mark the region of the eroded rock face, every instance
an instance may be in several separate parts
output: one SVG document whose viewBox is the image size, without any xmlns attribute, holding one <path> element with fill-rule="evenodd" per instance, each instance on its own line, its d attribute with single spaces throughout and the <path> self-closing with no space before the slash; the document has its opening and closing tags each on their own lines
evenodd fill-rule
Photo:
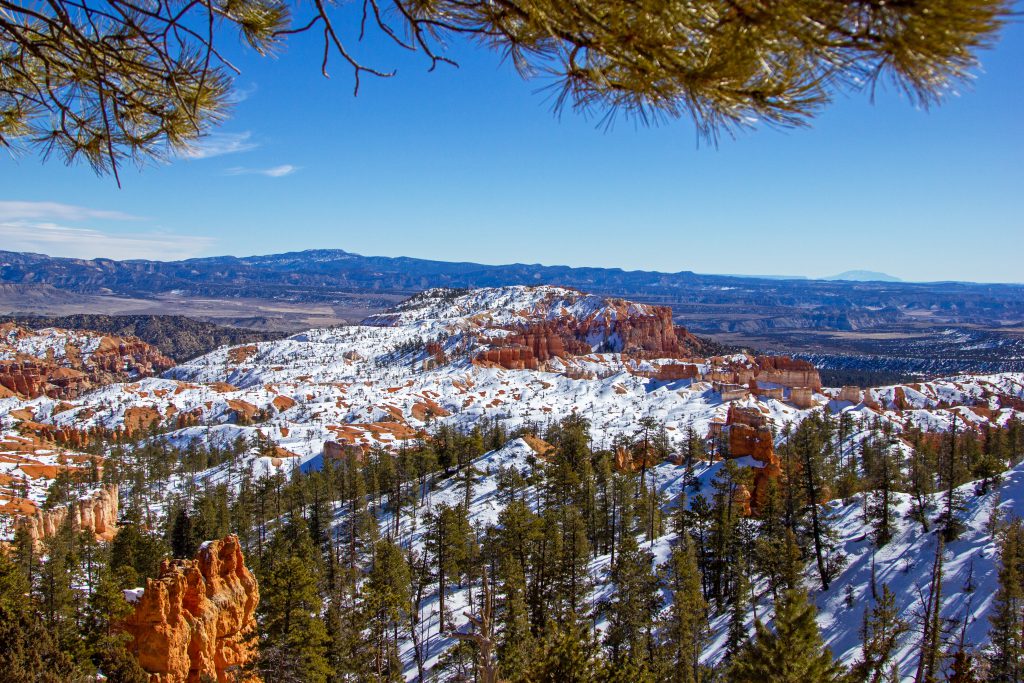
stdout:
<svg viewBox="0 0 1024 683">
<path fill-rule="evenodd" d="M 230 535 L 222 539 L 204 543 L 193 560 L 175 559 L 162 562 L 159 578 L 147 580 L 144 592 L 135 604 L 135 612 L 124 622 L 124 629 L 133 638 L 130 646 L 153 683 L 198 683 L 206 677 L 219 682 L 259 680 L 245 674 L 245 669 L 258 656 L 250 636 L 256 625 L 254 614 L 259 601 L 259 592 L 256 580 L 246 566 L 238 537 Z"/>
<path fill-rule="evenodd" d="M 60 399 L 72 399 L 89 390 L 109 383 L 157 374 L 173 366 L 174 362 L 154 347 L 134 337 L 123 337 L 51 328 L 33 331 L 8 323 L 0 326 L 0 387 L 4 393 L 30 399 L 44 395 Z"/>
<path fill-rule="evenodd" d="M 748 498 L 749 510 L 755 515 L 766 500 L 770 483 L 781 475 L 781 463 L 774 450 L 774 437 L 763 415 L 755 410 L 730 406 L 727 420 L 729 451 L 730 457 L 736 458 L 749 456 L 762 465 L 754 469 L 753 490 Z"/>
<path fill-rule="evenodd" d="M 820 392 L 822 388 L 819 371 L 810 362 L 785 356 L 759 356 L 754 360 L 760 370 L 757 375 L 757 379 L 762 382 L 769 382 L 789 387 L 806 387 Z"/>
<path fill-rule="evenodd" d="M 110 540 L 116 535 L 119 506 L 118 488 L 115 483 L 94 491 L 91 495 L 72 502 L 67 505 L 47 510 L 36 510 L 33 515 L 19 518 L 18 523 L 26 528 L 33 541 L 40 543 L 45 539 L 56 535 L 63 523 L 70 516 L 72 529 L 76 531 L 92 531 L 99 540 Z"/>
<path fill-rule="evenodd" d="M 547 360 L 600 352 L 615 352 L 642 359 L 659 358 L 690 358 L 700 345 L 699 341 L 682 327 L 673 324 L 671 310 L 667 307 L 649 307 L 651 314 L 636 314 L 623 305 L 620 317 L 601 316 L 580 320 L 572 317 L 535 323 L 517 330 L 505 337 L 489 339 L 490 348 L 477 354 L 477 361 L 496 364 L 508 369 L 541 369 Z"/>
<path fill-rule="evenodd" d="M 856 404 L 860 404 L 862 395 L 860 387 L 849 385 L 842 387 L 838 396 L 838 401 L 847 401 Z"/>
<path fill-rule="evenodd" d="M 705 375 L 705 380 L 744 385 L 756 382 L 759 386 L 768 385 L 777 385 L 790 388 L 806 388 L 819 393 L 822 387 L 819 372 L 810 362 L 785 356 L 763 356 L 749 357 L 740 362 L 732 361 L 721 363 L 715 362 L 712 370 Z"/>
</svg>

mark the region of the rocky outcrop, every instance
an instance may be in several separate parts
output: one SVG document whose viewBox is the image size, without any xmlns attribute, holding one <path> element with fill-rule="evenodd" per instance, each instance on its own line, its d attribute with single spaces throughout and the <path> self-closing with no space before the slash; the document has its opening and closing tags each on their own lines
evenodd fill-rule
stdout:
<svg viewBox="0 0 1024 683">
<path fill-rule="evenodd" d="M 193 560 L 180 559 L 164 560 L 157 579 L 148 579 L 144 590 L 135 603 L 135 612 L 124 621 L 123 628 L 131 637 L 130 647 L 149 676 L 150 683 L 198 683 L 204 680 L 214 680 L 219 682 L 257 680 L 244 672 L 257 656 L 254 643 L 250 636 L 256 625 L 254 615 L 260 597 L 257 582 L 246 566 L 238 537 L 230 535 L 222 539 L 204 543 Z"/>
<path fill-rule="evenodd" d="M 748 385 L 752 382 L 756 382 L 760 385 L 773 384 L 791 388 L 796 387 L 806 387 L 818 392 L 822 389 L 819 371 L 810 362 L 785 356 L 758 356 L 748 357 L 741 362 L 732 361 L 720 363 L 713 363 L 713 368 L 703 376 L 706 380 Z M 712 359 L 717 361 L 722 359 Z"/>
<path fill-rule="evenodd" d="M 730 406 L 727 421 L 729 452 L 730 457 L 736 458 L 749 456 L 759 463 L 760 467 L 752 468 L 754 472 L 753 489 L 748 500 L 750 509 L 753 514 L 757 513 L 766 500 L 770 483 L 781 475 L 781 463 L 774 450 L 774 437 L 765 417 L 757 410 Z"/>
<path fill-rule="evenodd" d="M 655 378 L 660 381 L 672 381 L 688 379 L 696 379 L 700 377 L 699 368 L 694 364 L 672 363 L 658 365 L 658 372 Z"/>
<path fill-rule="evenodd" d="M 754 359 L 759 371 L 755 377 L 761 382 L 768 382 L 789 387 L 808 387 L 816 391 L 820 391 L 822 387 L 819 373 L 813 364 L 805 360 L 795 359 L 785 356 L 759 356 Z"/>
<path fill-rule="evenodd" d="M 555 358 L 564 358 L 598 352 L 615 352 L 642 359 L 663 358 L 690 358 L 701 343 L 684 328 L 673 324 L 671 308 L 662 306 L 647 306 L 639 313 L 629 303 L 619 299 L 609 299 L 601 314 L 582 319 L 569 316 L 529 324 L 511 330 L 507 336 L 487 338 L 486 342 L 491 347 L 477 354 L 476 361 L 485 364 L 492 363 L 508 369 L 541 369 L 546 361 Z"/>
<path fill-rule="evenodd" d="M 95 491 L 91 494 L 63 506 L 47 510 L 37 510 L 33 515 L 20 518 L 18 523 L 25 528 L 34 542 L 41 543 L 44 539 L 54 536 L 69 517 L 74 531 L 92 531 L 98 540 L 110 540 L 116 535 L 119 504 L 118 486 L 111 484 Z"/>
<path fill-rule="evenodd" d="M 840 391 L 838 397 L 838 401 L 847 401 L 858 405 L 861 401 L 861 389 L 857 386 L 843 386 Z"/>
<path fill-rule="evenodd" d="M 154 347 L 136 338 L 52 329 L 36 332 L 8 323 L 0 326 L 0 385 L 6 393 L 29 399 L 44 395 L 59 399 L 72 399 L 87 391 L 106 384 L 157 374 L 173 366 L 174 362 Z"/>
<path fill-rule="evenodd" d="M 810 387 L 793 387 L 790 391 L 790 402 L 795 406 L 802 409 L 814 408 L 817 404 L 814 399 L 814 390 Z"/>
</svg>

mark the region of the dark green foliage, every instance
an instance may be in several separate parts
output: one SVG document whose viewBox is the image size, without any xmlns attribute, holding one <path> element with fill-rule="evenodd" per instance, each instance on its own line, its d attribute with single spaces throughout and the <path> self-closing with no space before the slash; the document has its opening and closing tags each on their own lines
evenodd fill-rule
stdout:
<svg viewBox="0 0 1024 683">
<path fill-rule="evenodd" d="M 708 638 L 709 629 L 707 612 L 708 608 L 701 591 L 701 579 L 692 542 L 685 535 L 673 550 L 666 568 L 664 582 L 669 592 L 669 611 L 663 625 L 662 657 L 661 666 L 668 673 L 667 678 L 675 683 L 698 683 L 704 679 L 700 658 Z"/>
<path fill-rule="evenodd" d="M 610 659 L 614 667 L 631 666 L 637 667 L 649 666 L 652 649 L 652 631 L 655 617 L 660 607 L 657 579 L 652 568 L 653 558 L 649 551 L 640 549 L 633 534 L 626 534 L 621 543 L 617 559 L 612 568 L 610 577 L 615 587 L 612 597 L 600 607 L 600 612 L 607 617 L 608 627 L 604 642 L 610 653 Z"/>
<path fill-rule="evenodd" d="M 823 645 L 815 619 L 816 611 L 803 590 L 790 590 L 785 593 L 777 605 L 773 631 L 758 621 L 756 625 L 756 637 L 732 661 L 727 678 L 733 683 L 806 683 L 810 681 L 821 683 L 842 681 L 846 674 L 842 667 L 833 661 L 830 651 Z"/>
<path fill-rule="evenodd" d="M 287 524 L 276 533 L 259 568 L 258 577 L 261 588 L 261 600 L 258 613 L 260 644 L 260 670 L 266 680 L 314 683 L 326 681 L 330 672 L 327 660 L 327 631 L 321 616 L 322 602 L 318 592 L 319 570 L 319 555 L 310 538 L 304 523 L 294 521 Z"/>
<path fill-rule="evenodd" d="M 59 683 L 70 679 L 77 672 L 69 653 L 63 651 L 50 631 L 37 616 L 36 607 L 28 596 L 29 584 L 20 567 L 0 552 L 0 644 L 0 671 L 4 680 L 13 683 Z"/>
<path fill-rule="evenodd" d="M 898 664 L 892 661 L 899 639 L 909 630 L 909 624 L 898 614 L 893 593 L 884 584 L 882 593 L 870 611 L 865 610 L 864 621 L 861 634 L 863 649 L 861 658 L 853 667 L 851 673 L 854 680 L 866 683 L 897 683 L 901 680 Z"/>
<path fill-rule="evenodd" d="M 1015 683 L 1024 679 L 1024 524 L 1018 519 L 1013 519 L 1002 532 L 1000 547 L 999 587 L 996 593 L 993 612 L 991 616 L 991 651 L 989 657 L 989 680 L 1001 683 Z"/>
</svg>

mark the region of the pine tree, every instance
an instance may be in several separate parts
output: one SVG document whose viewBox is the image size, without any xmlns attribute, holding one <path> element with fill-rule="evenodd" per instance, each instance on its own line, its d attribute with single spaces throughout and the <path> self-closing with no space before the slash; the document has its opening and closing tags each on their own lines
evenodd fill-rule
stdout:
<svg viewBox="0 0 1024 683">
<path fill-rule="evenodd" d="M 963 529 L 963 522 L 959 516 L 964 507 L 961 493 L 955 487 L 964 480 L 964 466 L 961 455 L 958 449 L 958 421 L 957 414 L 953 412 L 952 422 L 948 440 L 948 448 L 942 450 L 944 461 L 941 465 L 940 472 L 945 490 L 945 500 L 943 509 L 937 521 L 942 533 L 944 542 L 948 543 L 958 538 Z"/>
<path fill-rule="evenodd" d="M 861 633 L 863 645 L 861 658 L 852 668 L 853 679 L 866 683 L 898 683 L 900 680 L 898 664 L 891 661 L 900 637 L 909 630 L 909 625 L 900 616 L 895 603 L 895 597 L 887 585 L 883 585 L 882 593 L 870 612 L 865 611 L 864 621 Z"/>
<path fill-rule="evenodd" d="M 521 683 L 529 680 L 535 663 L 536 651 L 536 643 L 530 627 L 528 606 L 526 599 L 526 581 L 519 560 L 512 558 L 501 564 L 502 579 L 499 583 L 498 617 L 501 627 L 498 637 L 498 649 L 499 671 L 502 678 L 510 683 Z"/>
<path fill-rule="evenodd" d="M 388 539 L 382 539 L 375 545 L 373 563 L 365 587 L 365 608 L 370 626 L 370 643 L 374 650 L 374 665 L 378 681 L 401 680 L 402 667 L 398 655 L 398 630 L 404 627 L 410 608 L 411 597 L 410 592 L 411 578 L 408 566 L 400 548 Z"/>
<path fill-rule="evenodd" d="M 792 437 L 794 450 L 801 469 L 801 478 L 804 490 L 804 498 L 810 518 L 810 534 L 822 589 L 827 591 L 839 558 L 833 554 L 831 521 L 824 506 L 822 498 L 827 486 L 829 472 L 827 452 L 831 445 L 828 430 L 828 425 L 820 414 L 815 412 L 798 425 Z"/>
<path fill-rule="evenodd" d="M 660 606 L 657 579 L 652 569 L 653 557 L 650 552 L 640 548 L 634 536 L 627 532 L 620 544 L 620 551 L 610 577 L 615 586 L 614 594 L 600 606 L 600 610 L 607 616 L 608 626 L 604 644 L 610 649 L 610 659 L 617 667 L 631 660 L 635 662 L 648 662 L 652 651 L 651 632 L 654 619 Z"/>
<path fill-rule="evenodd" d="M 133 610 L 125 599 L 117 580 L 105 566 L 99 570 L 95 588 L 89 597 L 82 632 L 88 646 L 92 660 L 112 683 L 148 683 L 149 675 L 139 664 L 137 660 L 126 648 L 131 638 L 120 630 L 119 625 Z"/>
<path fill-rule="evenodd" d="M 990 669 L 989 680 L 1001 683 L 1014 683 L 1024 680 L 1024 523 L 1019 519 L 1014 519 L 1004 529 L 1000 544 L 1000 561 L 998 574 L 999 586 L 995 595 L 992 612 L 990 617 L 991 627 L 990 633 L 991 647 L 988 659 Z"/>
<path fill-rule="evenodd" d="M 868 481 L 871 491 L 865 495 L 870 495 L 869 513 L 873 520 L 876 545 L 880 547 L 888 543 L 893 536 L 895 509 L 895 499 L 894 492 L 900 488 L 901 464 L 892 444 L 883 442 L 886 437 L 881 437 L 882 441 L 877 439 L 865 440 L 862 444 L 862 455 Z"/>
<path fill-rule="evenodd" d="M 529 679 L 532 683 L 590 683 L 599 679 L 600 663 L 596 645 L 591 637 L 586 625 L 574 619 L 561 624 L 553 621 L 548 622 L 544 628 L 540 651 Z"/>
<path fill-rule="evenodd" d="M 122 588 L 131 588 L 145 584 L 145 579 L 157 577 L 160 563 L 171 551 L 160 536 L 142 530 L 139 524 L 130 522 L 121 525 L 111 544 L 110 553 L 110 569 L 118 578 Z"/>
<path fill-rule="evenodd" d="M 830 651 L 823 644 L 815 619 L 816 610 L 803 590 L 788 590 L 776 606 L 774 632 L 759 622 L 756 623 L 756 637 L 733 659 L 728 674 L 729 683 L 806 683 L 812 681 L 818 683 L 841 682 L 847 674 L 840 665 L 833 661 Z"/>
<path fill-rule="evenodd" d="M 667 678 L 675 683 L 699 683 L 703 678 L 699 659 L 708 637 L 707 605 L 701 592 L 701 579 L 692 542 L 687 535 L 683 535 L 678 545 L 673 549 L 667 565 L 664 583 L 669 592 L 670 604 L 668 615 L 663 624 L 664 637 L 661 647 L 666 652 Z"/>
<path fill-rule="evenodd" d="M 29 596 L 30 585 L 21 568 L 4 553 L 0 551 L 0 645 L 0 677 L 11 683 L 59 683 L 72 680 L 79 674 L 69 654 L 61 649 L 50 630 L 46 628 L 37 615 L 37 608 Z"/>
<path fill-rule="evenodd" d="M 453 507 L 441 504 L 431 514 L 428 520 L 428 532 L 426 538 L 426 550 L 434 560 L 442 626 L 447 629 L 446 598 L 449 584 L 458 581 L 470 555 L 470 549 L 472 530 L 469 525 L 466 509 L 461 504 Z"/>
<path fill-rule="evenodd" d="M 259 577 L 261 597 L 258 613 L 260 644 L 260 668 L 265 680 L 288 682 L 318 683 L 327 681 L 329 668 L 326 656 L 327 632 L 320 616 L 322 601 L 318 591 L 319 555 L 310 538 L 306 524 L 300 519 L 288 523 L 276 533 L 267 550 Z"/>
<path fill-rule="evenodd" d="M 922 637 L 918 665 L 915 677 L 915 683 L 934 683 L 939 669 L 939 662 L 942 640 L 941 606 L 942 602 L 944 535 L 940 532 L 936 538 L 936 548 L 930 578 L 928 591 L 921 614 L 922 626 Z"/>
</svg>

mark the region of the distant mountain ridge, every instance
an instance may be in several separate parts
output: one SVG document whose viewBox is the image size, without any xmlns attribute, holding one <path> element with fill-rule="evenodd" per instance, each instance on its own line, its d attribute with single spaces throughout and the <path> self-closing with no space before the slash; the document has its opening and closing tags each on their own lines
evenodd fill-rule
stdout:
<svg viewBox="0 0 1024 683">
<path fill-rule="evenodd" d="M 37 284 L 78 292 L 141 295 L 174 292 L 216 296 L 266 296 L 304 300 L 326 300 L 345 291 L 419 291 L 435 287 L 447 288 L 550 284 L 606 294 L 664 296 L 683 290 L 719 289 L 756 285 L 762 288 L 790 288 L 835 292 L 844 291 L 830 279 L 818 279 L 699 274 L 690 271 L 666 272 L 516 263 L 491 265 L 469 262 L 451 262 L 405 257 L 364 256 L 338 249 L 322 249 L 247 257 L 221 256 L 172 261 L 57 258 L 41 254 L 0 251 L 0 284 Z M 960 290 L 983 290 L 990 295 L 1005 292 L 1024 298 L 1024 285 L 958 283 L 900 283 L 900 291 L 923 292 L 938 286 Z M 851 276 L 858 273 L 892 278 L 884 274 L 867 271 L 851 271 L 833 277 Z"/>
<path fill-rule="evenodd" d="M 1024 317 L 1024 284 L 933 283 L 760 278 L 751 276 L 708 275 L 685 271 L 673 273 L 527 264 L 492 265 L 398 257 L 364 256 L 342 250 L 324 249 L 245 257 L 223 256 L 171 261 L 54 258 L 40 254 L 0 251 L 0 293 L 6 292 L 6 311 L 21 312 L 46 299 L 77 296 L 106 299 L 115 309 L 121 296 L 147 300 L 146 313 L 179 312 L 182 300 L 202 301 L 195 315 L 209 321 L 220 300 L 239 312 L 242 319 L 272 312 L 277 305 L 340 312 L 349 323 L 379 313 L 414 293 L 434 288 L 466 289 L 515 285 L 552 285 L 671 308 L 676 322 L 703 336 L 716 335 L 725 344 L 789 352 L 874 354 L 877 347 L 897 344 L 897 356 L 912 341 L 926 358 L 954 338 L 967 334 L 983 335 L 983 364 L 963 362 L 963 349 L 944 353 L 942 372 L 970 369 L 991 371 L 1017 369 L 1024 338 L 1015 331 Z M 104 312 L 96 301 L 77 306 L 70 302 L 61 312 Z M 865 336 L 882 330 L 890 336 Z M 259 302 L 273 302 L 262 312 Z M 765 262 L 766 273 L 774 264 Z"/>
<path fill-rule="evenodd" d="M 859 270 L 850 270 L 822 279 L 837 281 L 864 281 L 887 282 L 903 282 L 900 278 L 884 273 L 876 271 Z"/>
</svg>

